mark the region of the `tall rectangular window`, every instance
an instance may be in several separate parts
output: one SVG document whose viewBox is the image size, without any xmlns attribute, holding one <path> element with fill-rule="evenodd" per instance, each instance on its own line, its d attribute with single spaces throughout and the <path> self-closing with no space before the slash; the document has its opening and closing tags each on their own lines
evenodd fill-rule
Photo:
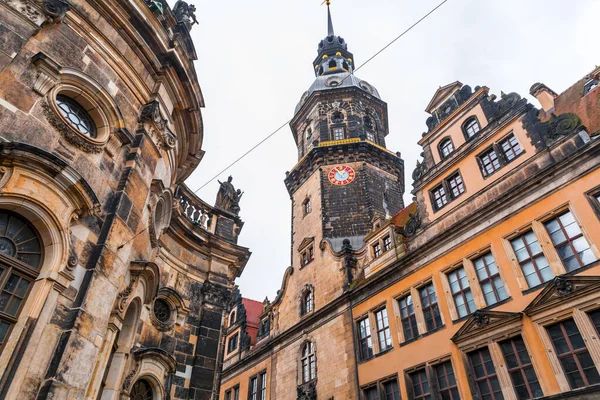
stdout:
<svg viewBox="0 0 600 400">
<path fill-rule="evenodd" d="M 475 382 L 482 399 L 487 400 L 504 400 L 503 396 L 493 362 L 488 347 L 483 348 L 468 354 L 468 355 L 474 374 Z"/>
<path fill-rule="evenodd" d="M 381 245 L 378 243 L 377 243 L 373 245 L 373 253 L 375 258 L 376 258 L 380 257 L 382 253 L 381 249 Z"/>
<path fill-rule="evenodd" d="M 413 400 L 431 400 L 430 386 L 428 381 L 427 376 L 425 369 L 422 369 L 410 374 L 413 392 Z"/>
<path fill-rule="evenodd" d="M 254 376 L 255 377 L 250 378 L 249 389 L 249 400 L 258 400 L 258 377 Z"/>
<path fill-rule="evenodd" d="M 392 379 L 383 383 L 383 387 L 384 395 L 385 395 L 384 400 L 400 400 L 400 393 L 398 383 L 396 379 Z"/>
<path fill-rule="evenodd" d="M 377 386 L 376 386 L 365 389 L 364 392 L 363 390 L 365 400 L 380 400 L 379 397 L 378 390 Z"/>
<path fill-rule="evenodd" d="M 496 153 L 493 147 L 491 147 L 482 153 L 478 157 L 482 173 L 484 177 L 486 177 L 492 174 L 501 168 L 501 166 Z"/>
<path fill-rule="evenodd" d="M 559 255 L 564 265 L 568 272 L 574 271 L 596 260 L 586 239 L 583 235 L 579 226 L 569 210 L 559 216 L 548 221 L 544 224 Z"/>
<path fill-rule="evenodd" d="M 479 282 L 483 292 L 486 302 L 488 306 L 492 305 L 507 298 L 508 296 L 504 287 L 504 284 L 500 276 L 499 271 L 491 252 L 489 252 L 484 255 L 472 261 L 475 267 Z"/>
<path fill-rule="evenodd" d="M 237 349 L 238 341 L 238 336 L 239 338 L 238 332 L 231 337 L 230 338 L 228 342 L 228 353 L 230 353 L 236 350 Z"/>
<path fill-rule="evenodd" d="M 407 341 L 413 339 L 419 335 L 418 331 L 416 318 L 414 310 L 414 306 L 412 300 L 412 296 L 408 295 L 398 300 L 398 303 L 400 310 L 401 321 L 404 335 L 404 340 Z"/>
<path fill-rule="evenodd" d="M 419 290 L 421 302 L 422 310 L 425 320 L 427 331 L 433 330 L 442 326 L 442 321 L 433 283 L 430 283 L 423 287 Z"/>
<path fill-rule="evenodd" d="M 232 400 L 232 390 L 227 390 L 225 393 L 225 400 Z"/>
<path fill-rule="evenodd" d="M 237 386 L 233 388 L 233 399 L 231 400 L 239 400 L 239 393 L 240 391 L 239 386 Z"/>
<path fill-rule="evenodd" d="M 391 249 L 392 247 L 392 241 L 390 236 L 389 235 L 385 237 L 384 237 L 383 241 L 384 247 L 384 251 L 387 251 Z"/>
<path fill-rule="evenodd" d="M 345 137 L 344 132 L 344 128 L 340 127 L 336 127 L 338 128 L 333 128 L 334 141 L 335 140 L 343 140 Z"/>
<path fill-rule="evenodd" d="M 372 344 L 370 324 L 369 317 L 367 316 L 357 322 L 360 354 L 360 358 L 363 360 L 367 359 L 373 356 L 373 349 Z"/>
<path fill-rule="evenodd" d="M 447 274 L 448 280 L 453 297 L 457 312 L 459 318 L 463 317 L 472 313 L 476 310 L 476 306 L 474 300 L 469 284 L 464 267 L 461 267 Z"/>
<path fill-rule="evenodd" d="M 460 196 L 465 190 L 461 175 L 457 172 L 446 179 L 446 181 L 450 190 L 451 196 L 454 199 Z"/>
<path fill-rule="evenodd" d="M 588 314 L 591 320 L 595 327 L 598 334 L 600 334 L 600 309 L 598 309 L 593 311 Z"/>
<path fill-rule="evenodd" d="M 499 143 L 505 158 L 507 162 L 509 162 L 516 158 L 516 157 L 522 153 L 522 149 L 521 149 L 517 140 L 513 133 Z"/>
<path fill-rule="evenodd" d="M 438 210 L 442 208 L 447 204 L 448 204 L 448 200 L 446 194 L 443 184 L 441 184 L 432 189 L 431 192 L 431 196 L 433 204 L 435 210 Z"/>
<path fill-rule="evenodd" d="M 446 361 L 446 362 L 436 365 L 434 369 L 438 385 L 439 394 L 442 400 L 460 400 L 460 397 L 456 380 L 453 370 L 452 366 L 451 361 Z"/>
<path fill-rule="evenodd" d="M 511 377 L 513 387 L 519 400 L 526 400 L 544 396 L 530 358 L 523 340 L 521 336 L 518 336 L 502 342 L 501 341 L 500 345 L 506 364 L 509 373 Z"/>
<path fill-rule="evenodd" d="M 571 388 L 574 389 L 600 383 L 600 376 L 586 346 L 584 341 L 573 319 L 569 319 L 547 327 L 548 333 L 554 345 L 556 356 L 558 357 Z"/>
<path fill-rule="evenodd" d="M 266 400 L 267 382 L 267 375 L 266 371 L 259 374 L 259 387 L 260 395 L 259 399 L 262 400 Z"/>
<path fill-rule="evenodd" d="M 386 308 L 383 308 L 375 313 L 376 321 L 377 332 L 380 351 L 384 351 L 392 347 L 392 341 L 389 326 L 388 316 Z"/>
<path fill-rule="evenodd" d="M 554 275 L 538 241 L 533 231 L 529 231 L 524 234 L 510 241 L 512 247 L 514 251 L 519 264 L 530 288 L 553 279 Z"/>
</svg>

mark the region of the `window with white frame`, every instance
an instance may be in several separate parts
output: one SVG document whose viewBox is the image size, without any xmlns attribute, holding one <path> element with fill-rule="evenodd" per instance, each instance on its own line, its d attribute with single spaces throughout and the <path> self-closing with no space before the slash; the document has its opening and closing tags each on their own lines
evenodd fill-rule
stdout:
<svg viewBox="0 0 600 400">
<path fill-rule="evenodd" d="M 566 270 L 570 272 L 580 268 L 596 260 L 588 242 L 584 236 L 577 222 L 570 211 L 566 211 L 556 217 L 543 223 L 559 256 Z"/>
<path fill-rule="evenodd" d="M 344 129 L 343 127 L 335 127 L 337 128 L 333 128 L 333 139 L 336 140 L 342 140 L 345 138 L 345 134 Z"/>
<path fill-rule="evenodd" d="M 312 342 L 307 342 L 302 346 L 301 359 L 301 371 L 302 383 L 306 383 L 311 381 L 315 379 L 316 375 L 316 359 L 314 345 Z"/>
<path fill-rule="evenodd" d="M 376 326 L 378 340 L 380 351 L 384 351 L 392 347 L 392 340 L 389 325 L 387 310 L 386 308 L 383 308 L 375 312 Z"/>
<path fill-rule="evenodd" d="M 468 278 L 464 267 L 462 266 L 446 274 L 457 313 L 459 318 L 464 317 L 476 311 L 476 304 L 470 287 Z"/>
<path fill-rule="evenodd" d="M 487 252 L 487 253 L 473 260 L 474 265 L 479 282 L 481 288 L 487 305 L 489 306 L 508 298 L 498 267 L 491 252 Z"/>
<path fill-rule="evenodd" d="M 533 231 L 531 230 L 509 241 L 515 254 L 517 261 L 530 288 L 546 282 L 554 278 L 554 274 Z"/>
</svg>

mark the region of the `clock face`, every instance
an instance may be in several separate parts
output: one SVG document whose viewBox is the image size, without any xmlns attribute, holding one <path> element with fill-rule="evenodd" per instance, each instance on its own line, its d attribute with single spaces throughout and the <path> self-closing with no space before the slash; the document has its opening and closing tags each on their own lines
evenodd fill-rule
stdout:
<svg viewBox="0 0 600 400">
<path fill-rule="evenodd" d="M 348 166 L 343 165 L 339 166 L 333 167 L 329 173 L 328 177 L 331 183 L 335 185 L 340 185 L 338 186 L 346 185 L 350 183 L 355 179 L 356 175 L 354 169 Z"/>
</svg>

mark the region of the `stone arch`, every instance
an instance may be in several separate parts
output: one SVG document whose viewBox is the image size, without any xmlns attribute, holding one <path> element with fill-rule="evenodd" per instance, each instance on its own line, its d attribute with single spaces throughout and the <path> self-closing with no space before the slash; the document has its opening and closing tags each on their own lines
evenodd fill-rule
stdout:
<svg viewBox="0 0 600 400">
<path fill-rule="evenodd" d="M 150 220 L 149 227 L 150 239 L 153 247 L 156 247 L 161 236 L 169 227 L 173 209 L 173 194 L 170 189 L 165 188 L 163 182 L 160 180 L 153 180 L 151 187 L 151 198 L 148 205 L 150 212 Z"/>
<path fill-rule="evenodd" d="M 133 361 L 130 365 L 129 372 L 123 381 L 121 393 L 127 396 L 129 395 L 136 381 L 143 379 L 149 381 L 152 385 L 155 392 L 153 394 L 155 400 L 162 400 L 166 398 L 165 379 L 168 375 L 175 373 L 177 362 L 173 357 L 165 351 L 159 348 L 144 348 L 133 353 Z"/>
<path fill-rule="evenodd" d="M 316 342 L 312 336 L 305 334 L 302 339 L 298 348 L 297 352 L 298 368 L 297 379 L 298 385 L 305 385 L 310 382 L 316 382 L 317 378 L 317 353 L 317 347 Z M 304 370 L 305 366 L 303 362 L 306 361 L 308 364 L 309 372 L 310 374 L 310 359 L 306 358 L 310 356 L 311 354 L 314 358 L 314 374 L 312 374 L 312 379 L 309 375 L 309 380 L 305 380 Z"/>
<path fill-rule="evenodd" d="M 153 325 L 160 331 L 168 331 L 174 328 L 175 324 L 182 325 L 184 322 L 189 310 L 185 302 L 179 293 L 171 288 L 163 287 L 158 292 L 153 302 L 152 309 L 150 315 L 150 319 Z M 163 311 L 170 314 L 166 317 L 162 316 L 158 314 L 157 309 L 159 305 L 162 307 Z"/>
</svg>

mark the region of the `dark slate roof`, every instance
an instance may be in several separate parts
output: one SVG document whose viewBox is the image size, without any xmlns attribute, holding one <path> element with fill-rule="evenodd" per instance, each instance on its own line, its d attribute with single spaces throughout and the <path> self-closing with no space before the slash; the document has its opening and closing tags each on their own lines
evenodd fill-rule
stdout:
<svg viewBox="0 0 600 400">
<path fill-rule="evenodd" d="M 332 90 L 340 88 L 356 87 L 374 96 L 379 99 L 381 99 L 379 93 L 376 88 L 352 74 L 348 73 L 339 73 L 332 75 L 325 75 L 317 77 L 308 90 L 303 95 L 295 110 L 295 114 L 299 111 L 301 107 L 311 94 L 318 91 Z"/>
</svg>

